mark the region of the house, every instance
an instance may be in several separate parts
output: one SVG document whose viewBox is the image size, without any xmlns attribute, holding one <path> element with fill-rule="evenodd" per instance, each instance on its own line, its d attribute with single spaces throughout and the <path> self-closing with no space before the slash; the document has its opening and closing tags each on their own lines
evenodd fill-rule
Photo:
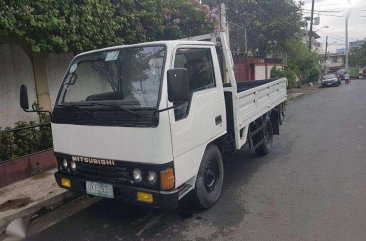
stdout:
<svg viewBox="0 0 366 241">
<path fill-rule="evenodd" d="M 314 49 L 317 53 L 321 46 L 321 45 L 318 41 L 317 43 L 317 39 L 321 38 L 317 33 L 313 31 L 309 31 L 305 30 L 303 37 L 303 43 L 307 45 L 309 44 L 309 35 L 311 38 L 311 45 L 313 51 Z"/>
<path fill-rule="evenodd" d="M 266 58 L 252 57 L 248 57 L 241 55 L 233 55 L 234 65 L 234 69 L 236 80 L 237 82 L 253 80 L 258 80 L 269 79 L 271 71 L 273 67 L 283 68 L 283 62 L 281 58 Z"/>
<path fill-rule="evenodd" d="M 336 72 L 345 68 L 345 54 L 344 52 L 342 53 L 327 53 L 326 56 L 323 53 L 321 56 L 322 65 L 323 65 L 326 71 L 324 72 Z M 325 57 L 326 59 L 325 64 L 324 61 Z"/>
</svg>

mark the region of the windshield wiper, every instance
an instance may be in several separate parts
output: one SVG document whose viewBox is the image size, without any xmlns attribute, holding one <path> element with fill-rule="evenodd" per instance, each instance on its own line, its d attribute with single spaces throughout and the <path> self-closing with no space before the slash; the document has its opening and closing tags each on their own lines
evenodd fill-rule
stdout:
<svg viewBox="0 0 366 241">
<path fill-rule="evenodd" d="M 113 107 L 117 108 L 134 115 L 140 117 L 141 117 L 141 114 L 138 113 L 122 106 L 122 105 L 115 104 L 99 103 L 92 102 L 91 105 L 96 105 L 109 107 Z"/>
<path fill-rule="evenodd" d="M 93 106 L 91 105 L 56 105 L 59 107 L 71 109 L 76 109 L 81 111 L 91 116 L 93 116 L 93 113 L 90 112 L 80 107 L 85 106 Z"/>
</svg>

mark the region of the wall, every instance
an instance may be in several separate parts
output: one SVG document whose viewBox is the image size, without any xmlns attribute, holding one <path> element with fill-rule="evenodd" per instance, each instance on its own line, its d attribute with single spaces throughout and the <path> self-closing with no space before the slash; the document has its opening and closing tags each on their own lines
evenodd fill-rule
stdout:
<svg viewBox="0 0 366 241">
<path fill-rule="evenodd" d="M 14 123 L 21 120 L 26 121 L 33 120 L 37 121 L 38 119 L 36 114 L 25 113 L 20 107 L 19 102 L 19 89 L 21 84 L 26 84 L 28 89 L 29 101 L 30 104 L 36 101 L 36 93 L 34 81 L 33 69 L 31 61 L 21 47 L 15 45 L 5 44 L 0 44 L 0 127 L 13 126 Z"/>
<path fill-rule="evenodd" d="M 69 64 L 73 58 L 73 54 L 68 53 L 70 54 L 49 54 L 47 58 L 47 69 L 48 85 L 50 93 L 51 106 L 53 107 L 57 96 L 60 85 L 63 80 L 64 76 Z"/>
<path fill-rule="evenodd" d="M 37 100 L 37 96 L 32 63 L 31 61 L 22 48 L 16 45 L 6 44 L 0 44 L 0 127 L 11 126 L 18 121 L 25 121 L 34 120 L 38 122 L 38 118 L 36 114 L 30 113 L 26 113 L 19 107 L 19 89 L 21 84 L 27 84 L 30 105 Z M 58 90 L 68 66 L 73 57 L 73 54 L 49 54 L 47 57 L 46 69 L 47 73 L 48 85 L 52 108 L 58 92 Z"/>
<path fill-rule="evenodd" d="M 255 66 L 255 80 L 259 80 L 270 79 L 271 76 L 270 76 L 272 68 L 276 65 L 271 64 L 267 64 L 267 77 L 266 74 L 266 70 L 265 65 L 262 65 L 260 64 Z M 277 65 L 278 68 L 282 68 L 282 66 Z"/>
<path fill-rule="evenodd" d="M 260 65 L 256 65 L 255 68 L 255 80 L 261 80 L 266 79 L 265 72 L 265 66 L 263 65 L 264 66 Z"/>
<path fill-rule="evenodd" d="M 344 66 L 344 61 L 345 63 L 344 59 L 345 57 L 343 55 L 339 56 L 334 56 L 330 55 L 327 60 L 328 62 L 328 67 L 340 67 Z M 334 57 L 337 57 L 337 61 L 335 63 L 333 60 Z"/>
<path fill-rule="evenodd" d="M 48 170 L 52 169 L 57 167 L 57 161 L 52 149 L 45 151 L 22 157 L 11 161 L 0 163 L 0 188 L 2 187 L 31 176 L 37 175 Z"/>
</svg>

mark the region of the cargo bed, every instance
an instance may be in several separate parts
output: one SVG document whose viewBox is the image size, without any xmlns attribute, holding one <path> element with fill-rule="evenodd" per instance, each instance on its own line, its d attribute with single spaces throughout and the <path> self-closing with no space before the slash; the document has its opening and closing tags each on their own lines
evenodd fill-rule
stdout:
<svg viewBox="0 0 366 241">
<path fill-rule="evenodd" d="M 227 108 L 228 128 L 228 132 L 233 132 L 231 133 L 235 138 L 235 143 L 236 149 L 240 149 L 247 141 L 248 128 L 250 123 L 270 111 L 277 106 L 286 101 L 287 97 L 287 81 L 286 77 L 281 79 L 275 79 L 240 82 L 236 83 L 236 88 L 235 86 L 225 84 L 225 99 Z"/>
</svg>

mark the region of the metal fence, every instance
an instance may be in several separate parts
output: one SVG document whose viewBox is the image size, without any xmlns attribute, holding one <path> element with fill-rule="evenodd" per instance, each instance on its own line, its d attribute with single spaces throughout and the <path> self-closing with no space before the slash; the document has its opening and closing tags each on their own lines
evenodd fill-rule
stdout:
<svg viewBox="0 0 366 241">
<path fill-rule="evenodd" d="M 49 149 L 53 146 L 52 142 L 51 123 L 42 123 L 44 124 L 29 125 L 31 126 L 26 125 L 12 129 L 8 129 L 0 131 L 0 163 L 18 158 L 27 155 Z"/>
</svg>

